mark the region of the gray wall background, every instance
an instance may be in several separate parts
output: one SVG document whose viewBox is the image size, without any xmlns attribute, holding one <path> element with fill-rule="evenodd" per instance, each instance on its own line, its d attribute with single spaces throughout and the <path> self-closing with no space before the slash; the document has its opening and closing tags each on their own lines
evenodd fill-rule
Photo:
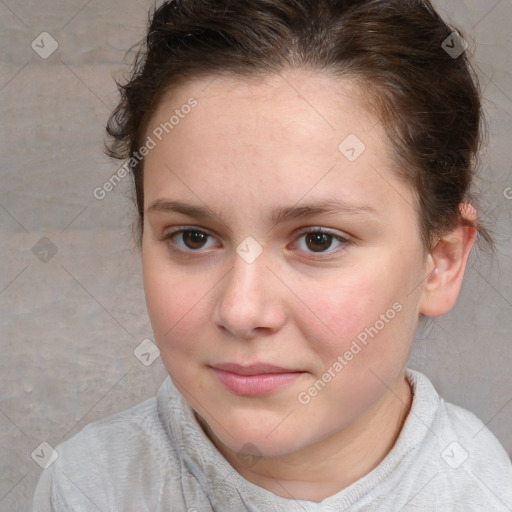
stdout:
<svg viewBox="0 0 512 512">
<path fill-rule="evenodd" d="M 122 71 L 125 51 L 143 36 L 150 0 L 25 0 L 0 0 L 0 172 L 0 317 L 1 339 L 0 366 L 0 511 L 26 510 L 41 470 L 32 453 L 43 441 L 55 446 L 92 421 L 127 408 L 155 394 L 166 373 L 160 359 L 147 367 L 134 357 L 133 350 L 152 333 L 145 308 L 139 256 L 130 235 L 134 215 L 127 178 L 102 201 L 93 198 L 93 189 L 103 184 L 120 166 L 103 155 L 104 124 L 116 100 L 115 77 Z M 489 123 L 489 143 L 482 157 L 482 177 L 479 183 L 484 208 L 498 238 L 498 257 L 493 261 L 474 252 L 458 305 L 448 316 L 434 320 L 419 332 L 409 367 L 425 372 L 445 398 L 478 414 L 512 455 L 512 308 L 511 233 L 512 188 L 510 129 L 512 125 L 512 35 L 510 25 L 512 6 L 511 0 L 451 0 L 437 3 L 441 12 L 465 31 L 482 85 Z M 59 45 L 52 55 L 46 56 L 54 43 L 43 32 L 48 32 Z"/>
</svg>

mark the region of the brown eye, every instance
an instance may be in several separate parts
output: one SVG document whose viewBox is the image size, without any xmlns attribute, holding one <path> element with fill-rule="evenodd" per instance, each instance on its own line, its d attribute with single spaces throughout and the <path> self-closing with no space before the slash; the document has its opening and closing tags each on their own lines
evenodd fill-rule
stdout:
<svg viewBox="0 0 512 512">
<path fill-rule="evenodd" d="M 333 233 L 322 228 L 316 228 L 303 232 L 296 243 L 300 251 L 310 254 L 318 254 L 318 256 L 324 256 L 328 257 L 339 252 L 338 248 L 344 249 L 349 243 L 348 239 L 340 235 Z M 338 244 L 333 246 L 333 243 Z"/>
<path fill-rule="evenodd" d="M 332 243 L 333 235 L 322 233 L 317 232 L 315 233 L 311 233 L 306 236 L 306 244 L 309 248 L 315 252 L 322 252 L 326 250 L 330 247 Z"/>
<path fill-rule="evenodd" d="M 209 235 L 201 232 L 195 231 L 183 231 L 183 241 L 188 248 L 193 249 L 199 249 L 203 247 Z"/>
<path fill-rule="evenodd" d="M 166 244 L 171 251 L 178 254 L 193 256 L 196 252 L 198 256 L 209 251 L 203 250 L 212 248 L 215 242 L 212 235 L 197 229 L 185 229 L 181 228 L 164 234 L 159 240 L 166 243 Z M 207 245 L 209 241 L 211 245 Z"/>
</svg>

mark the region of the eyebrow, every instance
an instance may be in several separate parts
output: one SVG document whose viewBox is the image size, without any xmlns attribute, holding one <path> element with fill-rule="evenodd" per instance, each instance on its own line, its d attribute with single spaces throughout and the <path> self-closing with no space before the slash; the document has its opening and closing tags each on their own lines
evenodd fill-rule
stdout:
<svg viewBox="0 0 512 512">
<path fill-rule="evenodd" d="M 366 217 L 377 215 L 378 211 L 370 205 L 366 204 L 352 204 L 346 203 L 337 199 L 325 199 L 325 200 L 298 205 L 284 206 L 274 208 L 267 220 L 275 225 L 293 220 L 293 219 L 310 217 L 316 215 L 339 214 L 344 214 L 350 216 L 359 216 Z M 147 213 L 161 212 L 165 213 L 172 212 L 180 213 L 188 216 L 200 219 L 212 219 L 227 224 L 221 213 L 217 213 L 207 206 L 198 206 L 175 200 L 161 198 L 154 200 L 147 209 Z"/>
</svg>

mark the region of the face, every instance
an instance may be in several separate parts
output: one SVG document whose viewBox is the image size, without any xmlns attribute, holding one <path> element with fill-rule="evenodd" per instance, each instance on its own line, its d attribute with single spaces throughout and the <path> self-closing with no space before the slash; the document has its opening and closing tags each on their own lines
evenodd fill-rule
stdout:
<svg viewBox="0 0 512 512">
<path fill-rule="evenodd" d="M 296 71 L 262 80 L 243 80 L 230 77 L 192 81 L 167 94 L 150 122 L 147 133 L 155 143 L 145 158 L 144 180 L 145 212 L 142 252 L 145 293 L 149 315 L 163 361 L 178 389 L 223 444 L 234 450 L 245 450 L 249 443 L 265 456 L 290 454 L 333 436 L 363 418 L 402 378 L 417 324 L 425 261 L 412 189 L 398 178 L 385 133 L 376 115 L 367 111 L 356 85 L 316 73 Z M 175 114 L 174 124 L 162 127 Z"/>
</svg>

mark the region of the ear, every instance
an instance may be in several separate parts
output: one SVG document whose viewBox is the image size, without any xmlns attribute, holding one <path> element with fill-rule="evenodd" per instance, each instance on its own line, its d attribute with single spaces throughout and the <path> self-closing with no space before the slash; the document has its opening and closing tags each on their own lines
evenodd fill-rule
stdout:
<svg viewBox="0 0 512 512">
<path fill-rule="evenodd" d="M 476 225 L 477 213 L 473 206 L 465 203 L 460 205 L 461 217 L 457 225 L 438 242 L 430 251 L 427 258 L 426 271 L 428 276 L 425 282 L 421 299 L 419 312 L 426 316 L 434 317 L 443 315 L 453 308 L 459 295 L 469 255 L 475 241 L 477 233 Z"/>
</svg>

